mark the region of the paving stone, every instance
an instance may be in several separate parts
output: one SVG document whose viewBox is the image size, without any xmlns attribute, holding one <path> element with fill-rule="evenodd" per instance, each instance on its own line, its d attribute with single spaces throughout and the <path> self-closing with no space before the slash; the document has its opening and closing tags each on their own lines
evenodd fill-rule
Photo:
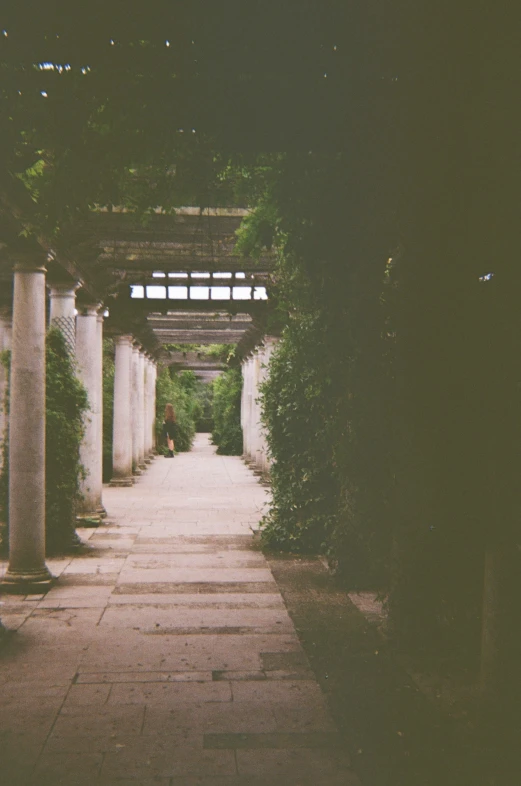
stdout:
<svg viewBox="0 0 521 786">
<path fill-rule="evenodd" d="M 204 735 L 204 747 L 208 749 L 288 749 L 304 748 L 308 749 L 319 748 L 330 748 L 339 746 L 339 739 L 337 734 L 318 732 L 277 732 L 273 733 L 208 733 Z"/>
<path fill-rule="evenodd" d="M 199 631 L 211 629 L 239 629 L 246 632 L 251 628 L 264 632 L 294 631 L 294 627 L 285 609 L 208 608 L 199 606 L 169 608 L 153 606 L 126 605 L 125 607 L 107 607 L 99 623 L 102 626 L 139 628 L 144 631 L 159 632 L 156 628 L 183 629 L 189 636 L 191 631 L 194 635 Z"/>
<path fill-rule="evenodd" d="M 57 737 L 72 736 L 95 736 L 102 735 L 113 738 L 118 738 L 122 736 L 135 736 L 140 734 L 143 726 L 144 716 L 144 706 L 137 706 L 106 705 L 102 707 L 91 707 L 88 712 L 82 706 L 64 706 L 53 728 L 53 736 Z"/>
<path fill-rule="evenodd" d="M 324 697 L 320 688 L 315 681 L 275 681 L 269 680 L 261 684 L 257 681 L 247 682 L 248 681 L 233 683 L 233 693 L 234 701 L 256 701 L 285 703 L 289 706 L 307 706 L 311 703 L 316 703 L 316 706 L 324 706 Z"/>
<path fill-rule="evenodd" d="M 199 747 L 180 744 L 177 737 L 172 738 L 166 736 L 157 738 L 143 737 L 133 745 L 121 749 L 117 752 L 109 752 L 105 754 L 102 772 L 103 778 L 136 777 L 165 777 L 189 775 L 234 775 L 236 771 L 235 754 L 230 750 L 205 750 Z"/>
<path fill-rule="evenodd" d="M 111 684 L 75 684 L 71 686 L 65 700 L 65 707 L 76 706 L 103 706 L 107 700 L 110 692 Z"/>
<path fill-rule="evenodd" d="M 238 773 L 242 775 L 257 775 L 262 772 L 267 784 L 271 782 L 269 778 L 296 778 L 303 777 L 307 778 L 313 783 L 321 779 L 327 783 L 329 778 L 342 773 L 347 779 L 350 775 L 348 754 L 342 755 L 330 750 L 314 749 L 287 749 L 283 750 L 271 749 L 263 749 L 259 750 L 236 750 Z"/>
<path fill-rule="evenodd" d="M 131 593 L 127 595 L 116 593 L 108 598 L 109 606 L 129 605 L 144 606 L 154 605 L 158 608 L 171 608 L 181 606 L 208 607 L 225 609 L 231 607 L 240 609 L 253 608 L 279 609 L 285 610 L 284 604 L 279 595 L 272 592 L 268 593 L 249 593 L 247 597 L 242 593 L 233 592 L 225 593 L 201 593 L 184 594 L 180 593 L 164 594 L 162 598 L 157 597 L 158 593 Z"/>
<path fill-rule="evenodd" d="M 77 684 L 124 683 L 188 682 L 204 682 L 213 681 L 212 672 L 208 671 L 203 672 L 199 671 L 164 672 L 144 670 L 140 672 L 113 672 L 93 673 L 85 672 L 78 675 Z"/>
<path fill-rule="evenodd" d="M 122 581 L 114 588 L 113 596 L 122 595 L 154 593 L 152 594 L 191 594 L 195 593 L 210 594 L 221 594 L 225 593 L 242 594 L 257 594 L 261 593 L 273 595 L 276 589 L 271 582 L 261 583 L 229 582 L 223 583 L 206 581 L 208 582 L 136 582 L 132 584 L 126 584 Z"/>
<path fill-rule="evenodd" d="M 195 450 L 173 462 L 153 462 L 132 489 L 104 488 L 104 501 L 110 519 L 100 528 L 81 531 L 93 549 L 87 554 L 47 562 L 59 581 L 46 596 L 10 596 L 1 614 L 20 628 L 3 647 L 0 662 L 0 750 L 2 773 L 10 774 L 6 786 L 118 786 L 320 786 L 355 786 L 357 782 L 336 746 L 336 729 L 266 561 L 251 537 L 268 499 L 265 491 L 238 457 L 217 457 L 205 437 L 197 437 Z"/>
<path fill-rule="evenodd" d="M 61 786 L 90 786 L 98 777 L 103 759 L 102 753 L 61 753 L 47 754 L 43 753 L 29 782 L 31 786 L 50 786 L 54 784 Z"/>
<path fill-rule="evenodd" d="M 118 584 L 147 583 L 156 582 L 171 583 L 175 581 L 181 583 L 209 583 L 213 582 L 224 583 L 243 583 L 264 583 L 275 584 L 272 574 L 267 568 L 250 568 L 246 569 L 232 568 L 211 568 L 213 569 L 180 567 L 172 568 L 130 568 L 124 567 L 119 574 Z"/>
<path fill-rule="evenodd" d="M 170 705 L 178 705 L 182 703 L 201 702 L 231 702 L 231 690 L 228 683 L 214 683 L 179 682 L 175 683 L 149 683 L 145 684 L 131 683 L 120 683 L 113 686 L 107 704 L 150 704 L 156 707 L 163 704 Z"/>
<path fill-rule="evenodd" d="M 147 706 L 143 731 L 143 735 L 157 735 L 185 733 L 190 734 L 196 732 L 202 735 L 209 732 L 232 733 L 254 733 L 273 732 L 277 730 L 276 720 L 270 708 L 256 703 L 244 703 L 240 705 L 232 703 L 199 703 L 183 705 L 174 705 L 173 707 Z"/>
</svg>

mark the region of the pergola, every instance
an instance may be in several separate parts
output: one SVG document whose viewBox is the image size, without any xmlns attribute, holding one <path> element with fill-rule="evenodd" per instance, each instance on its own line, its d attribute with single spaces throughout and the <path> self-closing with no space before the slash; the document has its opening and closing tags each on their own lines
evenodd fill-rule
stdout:
<svg viewBox="0 0 521 786">
<path fill-rule="evenodd" d="M 181 345 L 226 344 L 239 346 L 238 354 L 244 358 L 265 334 L 272 259 L 268 253 L 255 264 L 234 254 L 236 231 L 248 211 L 240 207 L 199 210 L 190 206 L 169 214 L 157 209 L 144 224 L 123 209 L 96 209 L 56 241 L 30 232 L 32 203 L 14 180 L 0 192 L 1 349 L 11 349 L 9 434 L 10 438 L 10 564 L 3 583 L 9 588 L 46 588 L 52 580 L 45 563 L 45 477 L 44 472 L 45 416 L 45 335 L 47 323 L 59 326 L 76 358 L 78 375 L 87 390 L 90 410 L 80 457 L 88 475 L 83 484 L 80 516 L 102 517 L 102 351 L 104 335 L 115 339 L 113 463 L 112 485 L 132 485 L 134 474 L 144 468 L 154 451 L 155 429 L 155 382 L 158 364 L 192 369 L 204 381 L 219 375 L 224 365 L 197 352 L 184 352 Z M 248 405 L 251 416 L 254 406 L 252 388 Z"/>
</svg>

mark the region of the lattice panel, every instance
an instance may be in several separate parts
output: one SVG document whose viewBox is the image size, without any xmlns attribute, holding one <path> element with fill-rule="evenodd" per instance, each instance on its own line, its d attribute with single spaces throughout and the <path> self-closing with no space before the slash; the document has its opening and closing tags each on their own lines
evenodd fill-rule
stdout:
<svg viewBox="0 0 521 786">
<path fill-rule="evenodd" d="M 75 326 L 75 317 L 57 317 L 52 319 L 52 325 L 60 329 L 65 339 L 69 351 L 71 355 L 75 355 L 75 337 L 76 333 Z"/>
</svg>

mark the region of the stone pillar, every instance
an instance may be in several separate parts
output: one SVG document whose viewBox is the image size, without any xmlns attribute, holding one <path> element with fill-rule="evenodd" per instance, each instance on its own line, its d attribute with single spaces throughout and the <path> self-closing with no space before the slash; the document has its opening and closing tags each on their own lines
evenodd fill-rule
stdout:
<svg viewBox="0 0 521 786">
<path fill-rule="evenodd" d="M 76 354 L 78 377 L 87 391 L 89 408 L 84 417 L 85 432 L 80 449 L 80 460 L 87 474 L 80 486 L 82 498 L 78 504 L 78 513 L 81 518 L 100 518 L 102 507 L 101 497 L 102 489 L 102 457 L 99 436 L 99 424 L 101 416 L 102 354 L 98 324 L 98 315 L 99 303 L 79 307 L 76 323 Z"/>
<path fill-rule="evenodd" d="M 141 475 L 141 470 L 139 466 L 140 461 L 139 450 L 140 439 L 139 430 L 139 417 L 138 413 L 139 401 L 139 347 L 134 344 L 132 348 L 131 369 L 131 426 L 132 452 L 132 471 L 134 475 Z"/>
<path fill-rule="evenodd" d="M 75 313 L 76 305 L 76 292 L 80 285 L 77 281 L 74 283 L 56 283 L 49 286 L 50 308 L 49 325 L 58 327 L 64 336 L 70 353 L 74 355 L 75 349 L 76 325 Z"/>
<path fill-rule="evenodd" d="M 122 335 L 115 338 L 114 406 L 113 445 L 113 476 L 110 485 L 115 486 L 131 486 L 133 482 L 132 475 L 132 441 L 131 418 L 131 372 L 132 350 L 132 335 Z"/>
<path fill-rule="evenodd" d="M 53 579 L 45 563 L 45 337 L 46 331 L 45 268 L 38 261 L 26 259 L 16 264 L 14 271 L 13 324 L 10 388 L 9 452 L 9 566 L 3 580 L 4 588 L 16 592 L 44 592 L 51 586 Z"/>
<path fill-rule="evenodd" d="M 8 370 L 2 361 L 0 364 L 0 472 L 3 466 L 4 452 L 4 445 L 8 422 L 7 406 Z M 11 320 L 6 310 L 6 314 L 0 314 L 0 353 L 11 349 Z"/>
<path fill-rule="evenodd" d="M 145 359 L 144 352 L 141 350 L 138 357 L 138 437 L 139 469 L 146 469 L 145 458 Z"/>
<path fill-rule="evenodd" d="M 97 459 L 96 472 L 96 483 L 100 489 L 99 501 L 97 511 L 101 518 L 106 517 L 107 513 L 103 504 L 102 498 L 103 480 L 103 330 L 104 316 L 102 307 L 97 314 L 96 326 L 97 362 L 97 374 L 96 372 L 97 388 L 98 414 L 96 419 L 97 427 L 97 444 L 96 455 Z"/>
<path fill-rule="evenodd" d="M 145 463 L 151 463 L 152 457 L 152 370 L 152 360 L 147 356 L 145 356 L 144 410 L 145 414 L 144 421 L 144 437 L 145 459 Z"/>
<path fill-rule="evenodd" d="M 151 455 L 155 456 L 157 451 L 156 450 L 156 393 L 157 371 L 157 364 L 152 360 L 151 365 L 152 376 L 151 377 L 151 449 Z"/>
</svg>

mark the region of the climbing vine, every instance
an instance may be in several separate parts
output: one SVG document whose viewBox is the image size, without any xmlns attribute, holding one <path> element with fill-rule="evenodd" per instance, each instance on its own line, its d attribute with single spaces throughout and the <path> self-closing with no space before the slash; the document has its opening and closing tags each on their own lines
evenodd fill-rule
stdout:
<svg viewBox="0 0 521 786">
<path fill-rule="evenodd" d="M 87 393 L 77 377 L 64 337 L 58 329 L 50 327 L 46 340 L 46 432 L 45 455 L 45 494 L 46 554 L 51 555 L 68 550 L 80 544 L 75 532 L 75 506 L 80 497 L 80 481 L 85 475 L 80 460 L 80 446 L 84 431 L 83 416 L 88 408 Z M 8 441 L 7 435 L 4 444 L 4 461 L 0 483 L 4 518 L 8 528 Z M 3 547 L 7 548 L 8 536 L 7 530 L 2 537 Z M 4 362 L 8 362 L 9 354 L 4 357 Z"/>
<path fill-rule="evenodd" d="M 241 402 L 242 376 L 239 368 L 233 368 L 226 371 L 213 381 L 213 422 L 212 441 L 217 447 L 217 453 L 227 455 L 242 455 L 243 445 L 241 422 Z"/>
<path fill-rule="evenodd" d="M 114 344 L 112 339 L 104 339 L 103 344 L 103 379 L 102 383 L 103 387 L 103 482 L 109 482 L 113 475 L 112 468 L 113 446 L 113 428 L 114 380 Z"/>
</svg>

